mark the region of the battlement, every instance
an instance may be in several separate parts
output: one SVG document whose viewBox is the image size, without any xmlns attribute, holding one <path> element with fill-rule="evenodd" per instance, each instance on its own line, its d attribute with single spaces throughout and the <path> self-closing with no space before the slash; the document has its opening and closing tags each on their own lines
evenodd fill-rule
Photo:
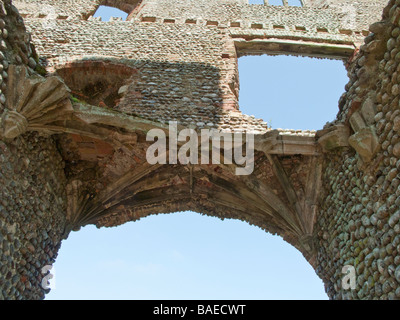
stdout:
<svg viewBox="0 0 400 320">
<path fill-rule="evenodd" d="M 203 26 L 209 28 L 227 29 L 233 38 L 237 39 L 238 48 L 245 48 L 247 53 L 255 54 L 259 52 L 270 51 L 268 42 L 273 38 L 279 42 L 288 41 L 293 54 L 299 47 L 299 43 L 306 48 L 302 55 L 313 55 L 336 58 L 342 58 L 351 56 L 354 50 L 361 45 L 363 38 L 369 34 L 368 28 L 371 23 L 380 19 L 382 9 L 384 1 L 359 1 L 355 3 L 350 1 L 323 1 L 301 0 L 302 6 L 290 6 L 291 2 L 284 0 L 281 6 L 272 5 L 266 0 L 263 5 L 249 4 L 247 0 L 215 0 L 211 1 L 193 0 L 79 0 L 70 1 L 62 0 L 57 1 L 43 0 L 39 5 L 38 0 L 15 0 L 14 2 L 23 17 L 28 20 L 28 26 L 35 24 L 39 40 L 41 32 L 37 27 L 41 25 L 46 29 L 56 21 L 68 21 L 71 25 L 83 20 L 101 21 L 101 19 L 92 17 L 99 6 L 104 5 L 112 6 L 125 11 L 128 15 L 127 22 L 134 24 L 148 23 L 193 26 Z M 121 22 L 121 18 L 111 18 L 107 23 Z M 36 19 L 39 23 L 33 23 Z"/>
<path fill-rule="evenodd" d="M 268 25 L 301 25 L 306 28 L 311 29 L 315 26 L 319 28 L 334 29 L 336 24 L 341 24 L 340 29 L 358 32 L 368 29 L 368 25 L 381 18 L 382 9 L 386 2 L 385 0 L 373 1 L 361 1 L 301 0 L 302 6 L 291 6 L 289 0 L 282 0 L 282 6 L 270 5 L 268 1 L 264 1 L 264 5 L 249 4 L 248 0 L 214 0 L 210 1 L 200 0 L 77 0 L 70 1 L 65 0 L 15 0 L 14 4 L 19 10 L 22 17 L 27 18 L 70 20 L 87 20 L 94 14 L 100 5 L 112 6 L 129 14 L 127 20 L 132 20 L 136 22 L 161 21 L 169 21 L 175 23 L 200 23 L 205 22 L 219 27 L 228 26 L 232 23 L 240 23 L 244 25 Z"/>
</svg>

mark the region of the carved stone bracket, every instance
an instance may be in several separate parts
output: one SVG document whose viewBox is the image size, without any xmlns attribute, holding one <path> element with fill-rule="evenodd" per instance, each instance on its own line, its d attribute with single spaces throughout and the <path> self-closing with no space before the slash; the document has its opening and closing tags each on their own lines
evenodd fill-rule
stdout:
<svg viewBox="0 0 400 320">
<path fill-rule="evenodd" d="M 28 126 L 28 122 L 26 118 L 21 114 L 15 111 L 7 111 L 2 119 L 3 133 L 4 137 L 9 138 L 14 138 L 22 134 L 27 131 Z"/>
<path fill-rule="evenodd" d="M 359 165 L 363 165 L 370 162 L 379 149 L 379 142 L 376 134 L 374 125 L 375 121 L 376 107 L 373 98 L 369 97 L 360 105 L 357 110 L 353 112 L 349 118 L 349 125 L 341 124 L 335 125 L 317 132 L 317 136 L 318 142 L 321 146 L 324 152 L 328 152 L 340 147 L 352 147 L 357 153 L 359 157 Z M 355 134 L 350 135 L 351 128 Z"/>
<path fill-rule="evenodd" d="M 317 136 L 318 142 L 322 148 L 323 152 L 328 152 L 341 147 L 349 147 L 348 139 L 350 135 L 350 130 L 348 126 L 342 125 L 336 125 L 325 129 L 321 130 L 317 132 Z"/>
<path fill-rule="evenodd" d="M 69 89 L 60 78 L 54 76 L 47 78 L 39 76 L 29 76 L 26 67 L 20 66 L 10 65 L 8 71 L 8 81 L 6 93 L 7 100 L 6 109 L 0 120 L 0 137 L 11 139 L 15 138 L 29 130 L 34 130 L 54 121 L 65 119 L 66 115 L 73 112 L 72 104 L 69 99 L 70 95 Z"/>
<path fill-rule="evenodd" d="M 367 163 L 371 161 L 378 150 L 379 146 L 378 138 L 375 131 L 372 127 L 366 127 L 361 129 L 349 138 L 349 143 L 356 151 L 363 163 Z"/>
<path fill-rule="evenodd" d="M 257 150 L 263 151 L 264 153 L 268 153 L 271 149 L 279 143 L 278 138 L 279 134 L 279 130 L 271 130 L 264 134 L 259 136 L 256 136 L 254 148 Z"/>
<path fill-rule="evenodd" d="M 349 138 L 349 144 L 355 149 L 361 160 L 361 164 L 365 164 L 371 161 L 376 153 L 379 149 L 379 143 L 378 138 L 375 132 L 374 122 L 374 118 L 376 113 L 376 106 L 371 98 L 367 98 L 363 103 L 360 109 L 354 112 L 351 116 L 349 120 L 351 126 L 355 133 Z"/>
<path fill-rule="evenodd" d="M 277 130 L 272 130 L 260 135 L 256 135 L 254 144 L 255 150 L 261 151 L 267 154 L 291 155 L 300 154 L 308 156 L 316 156 L 320 154 L 319 150 L 318 150 L 314 135 L 306 136 L 308 135 L 302 135 L 290 134 Z"/>
</svg>

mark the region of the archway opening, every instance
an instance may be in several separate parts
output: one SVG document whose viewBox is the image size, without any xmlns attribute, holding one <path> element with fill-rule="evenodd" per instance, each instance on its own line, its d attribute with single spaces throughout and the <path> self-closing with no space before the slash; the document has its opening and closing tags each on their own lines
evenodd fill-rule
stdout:
<svg viewBox="0 0 400 320">
<path fill-rule="evenodd" d="M 322 129 L 325 124 L 335 119 L 338 111 L 338 101 L 344 91 L 344 87 L 348 81 L 347 73 L 342 60 L 319 59 L 304 57 L 259 55 L 261 56 L 246 56 L 239 58 L 239 79 L 240 83 L 239 104 L 241 111 L 246 114 L 254 116 L 268 122 L 273 129 L 316 130 Z"/>
<path fill-rule="evenodd" d="M 237 220 L 227 219 L 223 220 L 191 212 L 183 212 L 171 214 L 153 215 L 134 222 L 130 222 L 118 227 L 97 229 L 93 226 L 86 226 L 79 231 L 71 233 L 68 239 L 63 242 L 54 269 L 54 287 L 45 299 L 143 299 L 147 300 L 184 299 L 312 299 L 327 299 L 322 282 L 300 252 L 277 236 L 269 235 L 259 228 Z"/>
<path fill-rule="evenodd" d="M 125 12 L 120 9 L 108 6 L 102 5 L 101 4 L 96 11 L 93 16 L 95 18 L 101 18 L 103 22 L 104 21 L 110 21 L 110 19 L 115 18 L 119 19 L 126 20 L 129 14 Z"/>
</svg>

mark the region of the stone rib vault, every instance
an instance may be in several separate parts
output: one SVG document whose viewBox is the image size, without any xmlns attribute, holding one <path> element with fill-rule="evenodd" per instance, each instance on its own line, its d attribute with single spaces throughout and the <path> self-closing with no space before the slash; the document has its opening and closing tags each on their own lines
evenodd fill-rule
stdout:
<svg viewBox="0 0 400 320">
<path fill-rule="evenodd" d="M 190 210 L 217 217 L 239 219 L 281 236 L 301 252 L 324 282 L 327 294 L 332 299 L 400 299 L 400 110 L 399 106 L 400 18 L 400 1 L 302 0 L 302 7 L 292 7 L 284 0 L 282 6 L 251 5 L 245 0 L 59 0 L 0 0 L 0 184 L 0 299 L 42 299 L 46 292 L 41 285 L 43 278 L 42 268 L 54 262 L 61 243 L 69 234 L 88 224 L 104 227 L 115 226 L 153 214 Z M 338 116 L 325 126 L 314 131 L 271 130 L 264 121 L 241 113 L 238 103 L 239 82 L 237 60 L 240 56 L 262 54 L 294 55 L 343 60 L 348 71 L 349 81 L 342 96 L 338 98 Z M 148 164 L 146 151 L 150 144 L 145 138 L 149 130 L 157 128 L 168 134 L 169 121 L 177 121 L 179 128 L 214 129 L 224 132 L 255 134 L 254 171 L 249 175 L 235 175 L 236 164 Z M 92 16 L 100 5 L 114 6 L 128 13 L 127 21 L 115 19 L 106 23 Z M 356 289 L 343 288 L 344 266 L 354 267 L 356 277 Z"/>
</svg>

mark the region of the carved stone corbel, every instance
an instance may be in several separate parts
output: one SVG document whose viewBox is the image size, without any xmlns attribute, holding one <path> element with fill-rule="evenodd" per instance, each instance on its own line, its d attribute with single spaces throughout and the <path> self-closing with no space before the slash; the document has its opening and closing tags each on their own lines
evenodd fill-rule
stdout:
<svg viewBox="0 0 400 320">
<path fill-rule="evenodd" d="M 27 131 L 28 126 L 28 122 L 26 118 L 21 114 L 15 111 L 7 111 L 2 118 L 3 136 L 7 138 L 14 138 L 22 134 Z"/>
<path fill-rule="evenodd" d="M 371 161 L 376 153 L 379 149 L 379 145 L 378 138 L 375 131 L 372 127 L 364 127 L 357 132 L 349 138 L 349 142 L 351 146 L 355 149 L 357 153 L 363 162 L 363 163 L 367 163 Z"/>
<path fill-rule="evenodd" d="M 329 152 L 337 148 L 344 147 L 349 147 L 348 139 L 350 135 L 350 130 L 347 126 L 339 124 L 340 125 L 335 125 L 326 129 L 321 130 L 317 132 L 317 136 L 318 142 L 321 146 L 324 152 Z"/>
<path fill-rule="evenodd" d="M 278 138 L 279 134 L 279 130 L 271 130 L 262 135 L 258 135 L 256 136 L 254 145 L 255 149 L 261 151 L 265 153 L 268 153 L 273 147 L 279 143 Z"/>
<path fill-rule="evenodd" d="M 354 133 L 353 135 L 349 137 L 349 143 L 356 151 L 361 161 L 360 165 L 368 163 L 371 161 L 379 149 L 380 145 L 375 130 L 374 123 L 374 119 L 376 112 L 376 107 L 374 102 L 372 98 L 367 98 L 363 103 L 361 108 L 353 113 L 350 118 L 349 121 Z"/>
<path fill-rule="evenodd" d="M 6 108 L 1 117 L 0 126 L 0 138 L 14 139 L 27 131 L 39 129 L 54 121 L 65 119 L 66 115 L 73 113 L 72 105 L 69 99 L 70 93 L 68 88 L 60 78 L 54 76 L 46 78 L 37 75 L 29 76 L 25 66 L 10 65 L 8 71 L 8 80 L 6 92 Z"/>
</svg>

